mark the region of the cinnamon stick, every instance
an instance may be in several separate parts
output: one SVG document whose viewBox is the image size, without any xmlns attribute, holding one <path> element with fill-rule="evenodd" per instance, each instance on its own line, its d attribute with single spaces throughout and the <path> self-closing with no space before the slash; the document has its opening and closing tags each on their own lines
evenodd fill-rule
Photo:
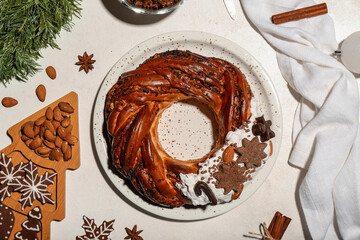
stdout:
<svg viewBox="0 0 360 240">
<path fill-rule="evenodd" d="M 291 219 L 283 215 L 279 212 L 277 211 L 274 216 L 270 224 L 268 229 L 272 237 L 277 240 L 281 240 L 288 226 L 291 221 Z"/>
<path fill-rule="evenodd" d="M 291 21 L 299 20 L 300 19 L 312 17 L 328 13 L 328 11 L 326 3 L 322 3 L 320 4 L 314 5 L 312 6 L 299 9 L 287 12 L 274 15 L 271 18 L 273 23 L 275 24 L 279 24 Z"/>
</svg>

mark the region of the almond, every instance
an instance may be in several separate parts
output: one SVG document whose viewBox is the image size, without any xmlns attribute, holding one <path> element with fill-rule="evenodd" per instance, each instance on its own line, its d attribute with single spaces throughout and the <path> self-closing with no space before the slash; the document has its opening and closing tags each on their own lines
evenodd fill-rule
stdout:
<svg viewBox="0 0 360 240">
<path fill-rule="evenodd" d="M 34 123 L 36 126 L 40 126 L 41 125 L 45 122 L 46 118 L 46 116 L 42 116 L 38 118 Z"/>
<path fill-rule="evenodd" d="M 46 129 L 47 129 L 53 134 L 55 134 L 56 131 L 54 126 L 53 125 L 49 120 L 46 120 L 43 125 Z"/>
<path fill-rule="evenodd" d="M 48 107 L 46 111 L 45 115 L 48 120 L 53 120 L 53 109 L 52 111 L 51 107 Z"/>
<path fill-rule="evenodd" d="M 241 184 L 238 190 L 233 193 L 232 198 L 234 200 L 238 199 L 240 196 L 243 190 L 244 186 L 245 185 Z"/>
<path fill-rule="evenodd" d="M 4 97 L 2 100 L 2 105 L 5 107 L 9 108 L 14 106 L 18 104 L 18 101 L 16 99 L 9 97 Z"/>
<path fill-rule="evenodd" d="M 41 155 L 45 155 L 49 154 L 52 149 L 45 146 L 43 146 L 38 148 L 37 147 L 36 152 Z"/>
<path fill-rule="evenodd" d="M 55 129 L 56 129 L 60 126 L 60 122 L 53 120 L 51 122 L 54 128 Z"/>
<path fill-rule="evenodd" d="M 34 138 L 35 134 L 34 135 L 33 125 L 29 122 L 25 124 L 23 129 L 23 133 L 28 137 L 30 138 Z"/>
<path fill-rule="evenodd" d="M 63 140 L 58 136 L 56 136 L 55 142 L 55 146 L 59 148 L 61 147 Z"/>
<path fill-rule="evenodd" d="M 26 125 L 30 125 L 32 128 L 34 124 L 34 121 L 28 121 L 21 126 L 22 131 Z"/>
<path fill-rule="evenodd" d="M 34 132 L 34 136 L 38 136 L 40 132 L 40 126 L 33 125 L 35 126 L 33 128 Z"/>
<path fill-rule="evenodd" d="M 69 147 L 68 143 L 64 141 L 61 146 L 61 150 L 63 153 L 66 152 L 66 151 Z"/>
<path fill-rule="evenodd" d="M 58 147 L 57 149 L 53 149 L 51 150 L 49 155 L 49 159 L 52 160 L 60 161 L 63 157 L 63 155 L 60 149 Z"/>
<path fill-rule="evenodd" d="M 70 137 L 69 135 L 66 139 L 66 140 L 70 145 L 74 145 L 78 142 L 78 138 L 76 136 L 72 135 Z"/>
<path fill-rule="evenodd" d="M 44 138 L 49 141 L 52 142 L 54 142 L 56 138 L 56 137 L 51 131 L 47 129 L 44 134 Z"/>
<path fill-rule="evenodd" d="M 57 130 L 57 133 L 60 138 L 64 140 L 66 140 L 67 136 L 68 138 L 68 133 L 66 131 L 64 127 L 60 126 L 59 126 Z"/>
<path fill-rule="evenodd" d="M 61 150 L 63 154 L 63 159 L 66 161 L 70 159 L 71 159 L 72 155 L 71 145 L 70 147 L 67 142 L 63 142 L 61 148 Z"/>
<path fill-rule="evenodd" d="M 61 123 L 61 125 L 65 128 L 67 128 L 70 124 L 71 122 L 70 117 L 66 117 Z"/>
<path fill-rule="evenodd" d="M 52 149 L 55 148 L 55 143 L 53 142 L 47 141 L 49 140 L 44 140 L 44 143 L 47 147 Z"/>
<path fill-rule="evenodd" d="M 56 106 L 53 111 L 54 116 L 53 117 L 56 121 L 61 122 L 63 120 L 63 116 L 61 115 L 61 111 L 59 107 L 57 106 Z"/>
<path fill-rule="evenodd" d="M 43 125 L 39 127 L 41 128 L 40 129 L 39 136 L 43 138 L 44 136 L 44 134 L 46 130 L 46 129 Z"/>
<path fill-rule="evenodd" d="M 64 118 L 69 118 L 71 116 L 70 113 L 62 112 L 61 113 Z"/>
<path fill-rule="evenodd" d="M 25 144 L 28 146 L 32 143 L 33 139 L 27 139 L 29 140 L 25 141 Z"/>
<path fill-rule="evenodd" d="M 49 65 L 46 69 L 46 72 L 49 77 L 53 80 L 56 78 L 56 71 L 54 67 L 50 66 Z"/>
<path fill-rule="evenodd" d="M 61 111 L 68 113 L 72 113 L 74 112 L 74 108 L 67 102 L 60 102 L 58 105 Z"/>
<path fill-rule="evenodd" d="M 36 94 L 38 98 L 41 102 L 44 102 L 46 97 L 46 89 L 44 85 L 40 84 L 36 89 Z"/>
<path fill-rule="evenodd" d="M 69 126 L 65 128 L 65 132 L 66 131 L 68 135 L 70 135 L 73 128 L 73 126 L 71 123 Z"/>
<path fill-rule="evenodd" d="M 23 134 L 22 133 L 21 140 L 25 142 L 26 141 L 30 139 L 30 138 Z"/>
<path fill-rule="evenodd" d="M 69 150 L 68 148 L 67 152 L 65 152 L 64 156 L 64 160 L 67 161 L 71 159 L 72 157 L 72 146 L 69 146 Z"/>
<path fill-rule="evenodd" d="M 41 146 L 42 142 L 42 140 L 38 137 L 37 137 L 29 144 L 29 148 L 33 150 Z"/>
<path fill-rule="evenodd" d="M 225 163 L 229 163 L 233 160 L 234 156 L 234 152 L 235 154 L 233 146 L 232 147 L 231 145 L 227 147 L 223 153 L 222 158 L 223 156 L 223 160 Z"/>
</svg>

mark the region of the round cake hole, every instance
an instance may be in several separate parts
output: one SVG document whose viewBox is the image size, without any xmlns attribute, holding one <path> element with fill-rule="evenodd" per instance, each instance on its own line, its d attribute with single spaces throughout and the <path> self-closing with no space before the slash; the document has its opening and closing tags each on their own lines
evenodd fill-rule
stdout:
<svg viewBox="0 0 360 240">
<path fill-rule="evenodd" d="M 207 105 L 195 99 L 187 99 L 173 104 L 163 112 L 158 125 L 158 135 L 159 141 L 165 151 L 172 157 L 176 159 L 183 160 L 197 159 L 202 157 L 211 151 L 218 137 L 218 126 L 213 112 Z"/>
</svg>

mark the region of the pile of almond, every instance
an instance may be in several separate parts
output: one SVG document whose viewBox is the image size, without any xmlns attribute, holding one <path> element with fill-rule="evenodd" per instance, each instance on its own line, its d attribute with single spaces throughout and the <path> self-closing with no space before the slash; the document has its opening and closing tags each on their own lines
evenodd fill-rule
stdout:
<svg viewBox="0 0 360 240">
<path fill-rule="evenodd" d="M 22 125 L 21 132 L 21 138 L 29 148 L 33 150 L 37 154 L 43 157 L 47 157 L 51 160 L 61 161 L 62 159 L 66 161 L 72 159 L 72 147 L 78 142 L 78 138 L 71 134 L 73 126 L 71 123 L 71 115 L 74 111 L 74 109 L 68 102 L 61 102 L 53 109 L 50 107 L 47 109 L 45 115 L 40 117 L 35 121 L 29 121 Z"/>
</svg>

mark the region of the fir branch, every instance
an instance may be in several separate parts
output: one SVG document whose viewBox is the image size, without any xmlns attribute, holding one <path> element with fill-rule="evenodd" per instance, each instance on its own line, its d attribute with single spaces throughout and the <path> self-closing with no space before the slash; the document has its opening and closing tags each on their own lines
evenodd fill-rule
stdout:
<svg viewBox="0 0 360 240">
<path fill-rule="evenodd" d="M 0 82 L 4 84 L 8 83 L 14 78 L 20 80 L 27 80 L 27 77 L 34 74 L 38 71 L 40 66 L 36 61 L 41 57 L 40 50 L 47 47 L 59 48 L 54 39 L 59 35 L 61 28 L 69 32 L 73 24 L 72 21 L 73 16 L 80 18 L 80 0 L 0 0 Z"/>
</svg>

